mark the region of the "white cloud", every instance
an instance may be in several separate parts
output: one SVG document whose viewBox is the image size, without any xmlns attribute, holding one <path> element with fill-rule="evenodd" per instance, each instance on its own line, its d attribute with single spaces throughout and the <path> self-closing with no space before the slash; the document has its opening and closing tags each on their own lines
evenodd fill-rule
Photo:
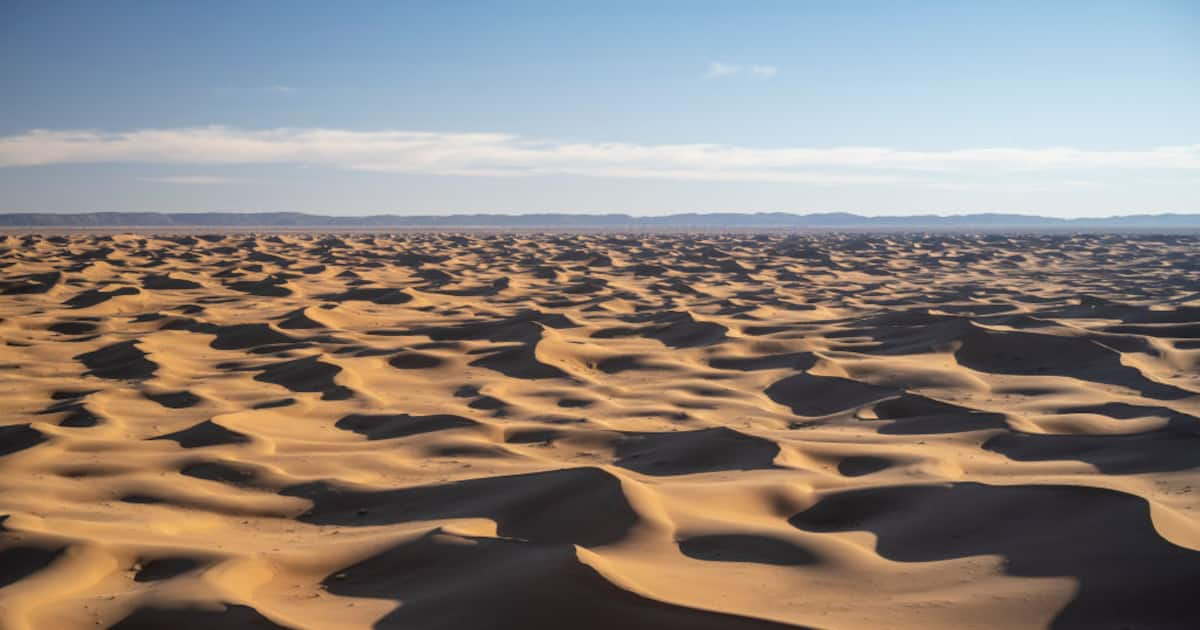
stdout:
<svg viewBox="0 0 1200 630">
<path fill-rule="evenodd" d="M 160 183 L 186 185 L 214 185 L 231 183 L 239 180 L 231 178 L 211 176 L 164 176 L 162 177 L 146 177 L 138 178 L 142 181 Z"/>
<path fill-rule="evenodd" d="M 292 94 L 297 92 L 297 88 L 291 86 L 281 85 L 269 85 L 262 88 L 264 91 L 279 94 Z"/>
<path fill-rule="evenodd" d="M 778 72 L 778 68 L 773 65 L 761 65 L 757 64 L 745 65 L 714 61 L 709 63 L 708 69 L 704 77 L 713 79 L 745 74 L 756 77 L 766 79 L 774 77 Z"/>
<path fill-rule="evenodd" d="M 954 183 L 1002 174 L 1053 174 L 1056 179 L 1089 179 L 1119 170 L 1165 173 L 1200 170 L 1200 144 L 1131 150 L 1095 151 L 1070 148 L 970 148 L 941 151 L 912 151 L 875 147 L 812 148 L 808 147 L 763 148 L 709 144 L 649 144 L 557 141 L 494 133 L 447 133 L 408 131 L 353 131 L 321 128 L 252 130 L 216 126 L 210 127 L 107 132 L 90 130 L 36 130 L 0 138 L 0 168 L 76 163 L 134 163 L 212 165 L 263 164 L 299 164 L 353 170 L 412 174 L 493 177 L 520 177 L 552 175 L 683 180 L 789 182 L 816 184 L 874 184 L 904 181 Z M 216 183 L 215 178 L 190 179 L 176 178 L 175 183 Z"/>
<path fill-rule="evenodd" d="M 742 68 L 738 65 L 720 62 L 710 62 L 706 76 L 708 78 L 718 78 L 737 74 L 741 72 Z"/>
</svg>

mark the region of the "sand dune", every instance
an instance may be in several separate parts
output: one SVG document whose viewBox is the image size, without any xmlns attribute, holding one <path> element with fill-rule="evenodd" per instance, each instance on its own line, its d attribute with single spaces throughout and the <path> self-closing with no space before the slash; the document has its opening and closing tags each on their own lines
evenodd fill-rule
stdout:
<svg viewBox="0 0 1200 630">
<path fill-rule="evenodd" d="M 0 256 L 0 628 L 818 628 L 1196 628 L 1200 619 L 1200 407 L 1200 239 L 1177 236 L 933 236 L 357 234 L 3 235 Z"/>
</svg>

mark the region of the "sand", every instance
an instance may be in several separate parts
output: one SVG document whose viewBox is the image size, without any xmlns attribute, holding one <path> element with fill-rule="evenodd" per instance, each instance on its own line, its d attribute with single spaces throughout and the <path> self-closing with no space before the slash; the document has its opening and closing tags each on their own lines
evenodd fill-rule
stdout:
<svg viewBox="0 0 1200 630">
<path fill-rule="evenodd" d="M 0 260 L 0 624 L 3 629 L 146 628 L 1139 628 L 1200 627 L 1200 239 L 1150 236 L 514 235 L 291 234 L 3 236 Z"/>
</svg>

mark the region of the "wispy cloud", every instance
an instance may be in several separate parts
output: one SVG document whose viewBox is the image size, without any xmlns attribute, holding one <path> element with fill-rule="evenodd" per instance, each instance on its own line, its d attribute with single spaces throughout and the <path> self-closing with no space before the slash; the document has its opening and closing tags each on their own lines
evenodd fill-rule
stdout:
<svg viewBox="0 0 1200 630">
<path fill-rule="evenodd" d="M 89 130 L 38 130 L 0 138 L 0 168 L 76 163 L 135 163 L 213 165 L 262 164 L 299 164 L 352 170 L 412 174 L 490 177 L 522 177 L 552 175 L 683 180 L 789 182 L 817 184 L 874 184 L 904 181 L 955 182 L 1006 174 L 1050 174 L 1057 178 L 1092 179 L 1121 170 L 1179 175 L 1200 171 L 1200 144 L 1126 150 L 1098 151 L 1062 147 L 1042 148 L 969 148 L 940 151 L 914 151 L 877 147 L 797 147 L 765 148 L 710 144 L 647 144 L 600 142 L 566 142 L 495 133 L 447 133 L 408 131 L 353 131 L 321 128 L 249 130 L 217 126 L 209 127 L 108 132 Z M 176 183 L 218 183 L 219 178 L 186 176 L 170 178 Z"/>
<path fill-rule="evenodd" d="M 299 91 L 295 87 L 284 85 L 267 85 L 262 88 L 263 91 L 278 94 L 293 94 Z"/>
<path fill-rule="evenodd" d="M 778 68 L 773 65 L 764 65 L 756 64 L 746 65 L 729 63 L 725 62 L 714 61 L 709 63 L 705 77 L 711 79 L 727 77 L 738 75 L 747 75 L 760 78 L 773 78 L 778 72 Z"/>
<path fill-rule="evenodd" d="M 705 76 L 708 78 L 717 78 L 729 76 L 737 74 L 741 71 L 741 66 L 722 62 L 710 62 Z"/>
<path fill-rule="evenodd" d="M 169 184 L 188 185 L 215 185 L 232 183 L 239 180 L 233 178 L 210 176 L 194 175 L 196 176 L 173 176 L 151 177 L 142 177 L 138 180 L 148 182 Z"/>
</svg>

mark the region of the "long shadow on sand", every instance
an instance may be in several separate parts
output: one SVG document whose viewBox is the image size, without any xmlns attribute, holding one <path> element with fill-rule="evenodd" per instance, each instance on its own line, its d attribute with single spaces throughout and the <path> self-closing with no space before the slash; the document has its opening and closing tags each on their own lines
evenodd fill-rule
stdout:
<svg viewBox="0 0 1200 630">
<path fill-rule="evenodd" d="M 780 450 L 777 444 L 769 440 L 741 433 L 725 427 L 716 427 L 693 431 L 663 432 L 625 432 L 616 449 L 616 465 L 648 475 L 662 476 L 734 470 L 772 469 L 776 467 L 773 462 Z"/>
<path fill-rule="evenodd" d="M 454 483 L 383 491 L 356 490 L 321 482 L 305 484 L 284 489 L 281 494 L 306 498 L 313 502 L 313 508 L 301 517 L 302 521 L 319 524 L 351 526 L 379 525 L 417 521 L 483 517 L 496 521 L 498 535 L 549 544 L 605 545 L 621 539 L 639 520 L 625 496 L 619 479 L 599 468 L 571 468 L 537 473 L 466 480 Z"/>
<path fill-rule="evenodd" d="M 395 547 L 341 571 L 325 580 L 325 588 L 337 595 L 401 600 L 401 606 L 374 625 L 378 629 L 415 628 L 433 630 L 465 628 L 502 629 L 506 628 L 604 630 L 619 628 L 652 628 L 700 630 L 740 630 L 797 627 L 728 614 L 693 609 L 649 599 L 617 587 L 579 559 L 574 548 L 567 544 L 545 545 L 516 540 L 451 536 L 436 530 L 416 540 Z"/>
<path fill-rule="evenodd" d="M 1148 503 L 1139 497 L 1111 490 L 1079 486 L 989 486 L 972 482 L 933 486 L 896 486 L 847 491 L 829 495 L 807 510 L 794 515 L 789 522 L 801 529 L 818 532 L 869 531 L 878 536 L 877 552 L 887 559 L 904 562 L 924 562 L 993 554 L 1005 556 L 1007 574 L 1024 577 L 1071 577 L 1078 581 L 1077 595 L 1054 619 L 1053 628 L 1195 628 L 1200 622 L 1200 601 L 1195 596 L 1195 584 L 1200 583 L 1200 553 L 1177 546 L 1160 537 L 1151 521 Z"/>
</svg>

